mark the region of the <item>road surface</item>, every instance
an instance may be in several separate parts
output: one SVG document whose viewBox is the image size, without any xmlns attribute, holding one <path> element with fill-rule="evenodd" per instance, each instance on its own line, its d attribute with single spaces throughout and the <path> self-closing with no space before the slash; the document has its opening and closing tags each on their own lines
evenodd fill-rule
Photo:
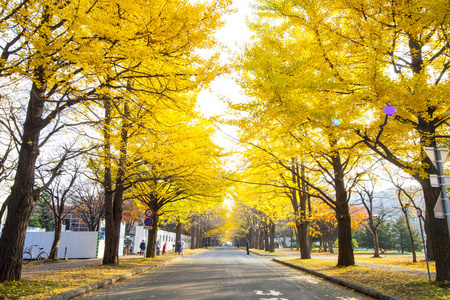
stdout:
<svg viewBox="0 0 450 300">
<path fill-rule="evenodd" d="M 273 262 L 270 258 L 253 255 L 247 255 L 245 251 L 229 247 L 208 250 L 192 256 L 186 256 L 170 264 L 156 268 L 146 273 L 125 281 L 94 292 L 80 299 L 112 300 L 139 299 L 217 299 L 221 300 L 230 299 L 272 300 L 341 299 L 373 299 L 340 286 Z"/>
</svg>

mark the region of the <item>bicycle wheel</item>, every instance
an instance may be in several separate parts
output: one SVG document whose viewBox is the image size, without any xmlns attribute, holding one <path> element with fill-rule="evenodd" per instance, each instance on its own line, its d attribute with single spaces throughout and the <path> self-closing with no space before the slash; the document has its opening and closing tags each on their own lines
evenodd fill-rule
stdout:
<svg viewBox="0 0 450 300">
<path fill-rule="evenodd" d="M 47 252 L 43 251 L 39 253 L 37 257 L 37 261 L 40 263 L 43 263 L 48 260 L 49 254 Z"/>
<path fill-rule="evenodd" d="M 28 252 L 24 252 L 23 254 L 23 258 L 22 260 L 23 264 L 28 264 L 32 259 L 32 257 L 31 253 Z"/>
</svg>

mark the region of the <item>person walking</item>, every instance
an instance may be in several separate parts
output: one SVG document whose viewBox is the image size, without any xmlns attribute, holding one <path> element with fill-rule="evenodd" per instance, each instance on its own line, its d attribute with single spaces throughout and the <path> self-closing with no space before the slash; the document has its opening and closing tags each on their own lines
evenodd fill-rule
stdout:
<svg viewBox="0 0 450 300">
<path fill-rule="evenodd" d="M 159 239 L 156 243 L 156 255 L 160 255 L 160 249 L 161 247 Z"/>
<path fill-rule="evenodd" d="M 162 250 L 162 255 L 164 255 L 166 251 L 166 247 L 167 243 L 164 243 Z"/>
<path fill-rule="evenodd" d="M 140 244 L 140 254 L 143 254 L 145 250 L 145 242 L 143 239 L 142 242 Z"/>
<path fill-rule="evenodd" d="M 249 243 L 247 239 L 246 243 L 246 247 L 247 255 L 249 255 Z"/>
<path fill-rule="evenodd" d="M 181 253 L 181 243 L 179 240 L 176 244 L 175 251 L 179 256 Z"/>
<path fill-rule="evenodd" d="M 184 255 L 185 242 L 183 241 L 181 241 L 181 255 Z"/>
</svg>

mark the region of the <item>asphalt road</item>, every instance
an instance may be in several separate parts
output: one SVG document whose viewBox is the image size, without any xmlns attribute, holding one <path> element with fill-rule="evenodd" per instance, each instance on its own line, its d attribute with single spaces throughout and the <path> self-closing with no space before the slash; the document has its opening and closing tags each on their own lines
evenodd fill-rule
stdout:
<svg viewBox="0 0 450 300">
<path fill-rule="evenodd" d="M 373 299 L 329 282 L 278 264 L 265 257 L 256 256 L 234 248 L 218 248 L 190 256 L 186 256 L 179 260 L 128 280 L 91 293 L 81 299 L 111 300 L 140 299 L 244 299 L 258 300 L 267 299 L 273 300 L 318 299 Z"/>
</svg>

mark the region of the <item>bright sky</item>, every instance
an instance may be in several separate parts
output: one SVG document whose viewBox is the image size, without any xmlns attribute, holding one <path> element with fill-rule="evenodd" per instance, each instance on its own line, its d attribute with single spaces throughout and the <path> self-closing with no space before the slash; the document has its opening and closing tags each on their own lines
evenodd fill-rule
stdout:
<svg viewBox="0 0 450 300">
<path fill-rule="evenodd" d="M 239 87 L 232 79 L 225 76 L 219 76 L 211 85 L 210 90 L 201 92 L 197 102 L 201 112 L 207 117 L 223 113 L 228 106 L 219 99 L 221 98 L 230 99 L 234 102 L 244 101 L 245 97 L 240 91 Z M 250 39 L 250 33 L 246 25 L 246 19 L 251 13 L 250 3 L 253 0 L 234 0 L 232 7 L 237 9 L 237 12 L 230 16 L 226 16 L 226 24 L 217 34 L 218 40 L 224 44 L 232 51 L 237 51 Z M 228 127 L 220 127 L 225 134 L 219 132 L 214 140 L 218 144 L 228 150 L 233 149 L 233 143 L 226 134 L 236 137 L 236 132 L 234 128 Z"/>
</svg>

